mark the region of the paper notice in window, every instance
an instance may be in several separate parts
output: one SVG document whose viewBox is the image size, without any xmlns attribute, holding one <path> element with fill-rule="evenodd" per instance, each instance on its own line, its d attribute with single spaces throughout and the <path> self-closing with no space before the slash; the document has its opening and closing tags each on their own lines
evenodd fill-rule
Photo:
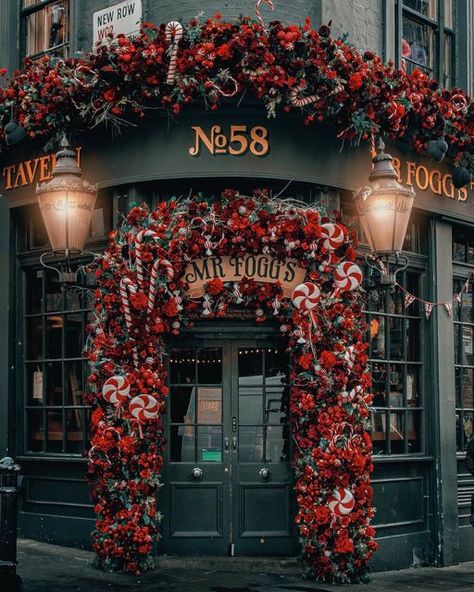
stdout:
<svg viewBox="0 0 474 592">
<path fill-rule="evenodd" d="M 43 401 L 43 372 L 38 369 L 33 374 L 33 399 Z"/>
</svg>

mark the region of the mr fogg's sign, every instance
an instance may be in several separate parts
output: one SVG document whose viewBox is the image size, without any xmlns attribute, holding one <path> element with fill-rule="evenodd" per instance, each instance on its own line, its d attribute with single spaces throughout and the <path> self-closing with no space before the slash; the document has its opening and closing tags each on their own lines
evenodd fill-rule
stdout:
<svg viewBox="0 0 474 592">
<path fill-rule="evenodd" d="M 189 286 L 187 292 L 190 297 L 201 297 L 204 293 L 205 283 L 218 278 L 223 282 L 240 281 L 245 278 L 260 282 L 275 283 L 280 282 L 284 297 L 290 297 L 295 287 L 304 281 L 305 270 L 299 267 L 296 260 L 288 259 L 284 261 L 265 255 L 255 255 L 249 254 L 242 257 L 231 256 L 203 258 L 192 261 L 186 267 L 184 277 Z"/>
</svg>

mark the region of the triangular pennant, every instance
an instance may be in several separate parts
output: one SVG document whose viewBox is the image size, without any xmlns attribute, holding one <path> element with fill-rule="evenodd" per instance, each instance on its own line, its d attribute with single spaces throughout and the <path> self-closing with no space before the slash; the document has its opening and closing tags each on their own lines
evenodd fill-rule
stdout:
<svg viewBox="0 0 474 592">
<path fill-rule="evenodd" d="M 449 316 L 450 317 L 452 316 L 453 308 L 453 303 L 451 302 L 446 302 L 445 301 L 444 306 L 446 309 Z"/>
<path fill-rule="evenodd" d="M 426 318 L 429 319 L 434 306 L 434 304 L 429 302 L 426 302 L 424 305 Z"/>
<path fill-rule="evenodd" d="M 454 299 L 454 301 L 458 302 L 459 303 L 461 302 L 462 298 L 462 296 L 460 292 L 458 295 L 457 293 Z"/>
<path fill-rule="evenodd" d="M 407 308 L 416 300 L 415 296 L 412 295 L 408 293 L 406 293 L 404 299 L 405 308 Z"/>
</svg>

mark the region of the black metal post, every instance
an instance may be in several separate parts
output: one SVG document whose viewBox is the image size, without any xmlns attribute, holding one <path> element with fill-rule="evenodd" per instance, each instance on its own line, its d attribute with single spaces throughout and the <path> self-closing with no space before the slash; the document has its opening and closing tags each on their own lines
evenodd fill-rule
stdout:
<svg viewBox="0 0 474 592">
<path fill-rule="evenodd" d="M 21 467 L 10 457 L 5 457 L 0 462 L 0 580 L 2 592 L 22 592 L 23 588 L 21 578 L 16 574 L 17 558 L 17 499 L 19 492 L 17 484 L 17 477 Z"/>
</svg>

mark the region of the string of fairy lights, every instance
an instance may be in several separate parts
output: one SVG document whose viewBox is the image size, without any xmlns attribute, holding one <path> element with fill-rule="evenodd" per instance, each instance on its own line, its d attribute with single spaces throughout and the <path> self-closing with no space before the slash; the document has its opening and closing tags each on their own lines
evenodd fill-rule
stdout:
<svg viewBox="0 0 474 592">
<path fill-rule="evenodd" d="M 182 357 L 170 357 L 170 363 L 173 364 L 193 363 L 202 364 L 211 364 L 222 363 L 222 359 L 220 357 L 216 358 L 200 358 L 192 354 Z M 256 348 L 254 349 L 239 349 L 239 356 L 252 355 L 261 353 L 265 353 L 272 354 L 270 353 L 279 354 L 284 350 L 273 348 Z"/>
</svg>

